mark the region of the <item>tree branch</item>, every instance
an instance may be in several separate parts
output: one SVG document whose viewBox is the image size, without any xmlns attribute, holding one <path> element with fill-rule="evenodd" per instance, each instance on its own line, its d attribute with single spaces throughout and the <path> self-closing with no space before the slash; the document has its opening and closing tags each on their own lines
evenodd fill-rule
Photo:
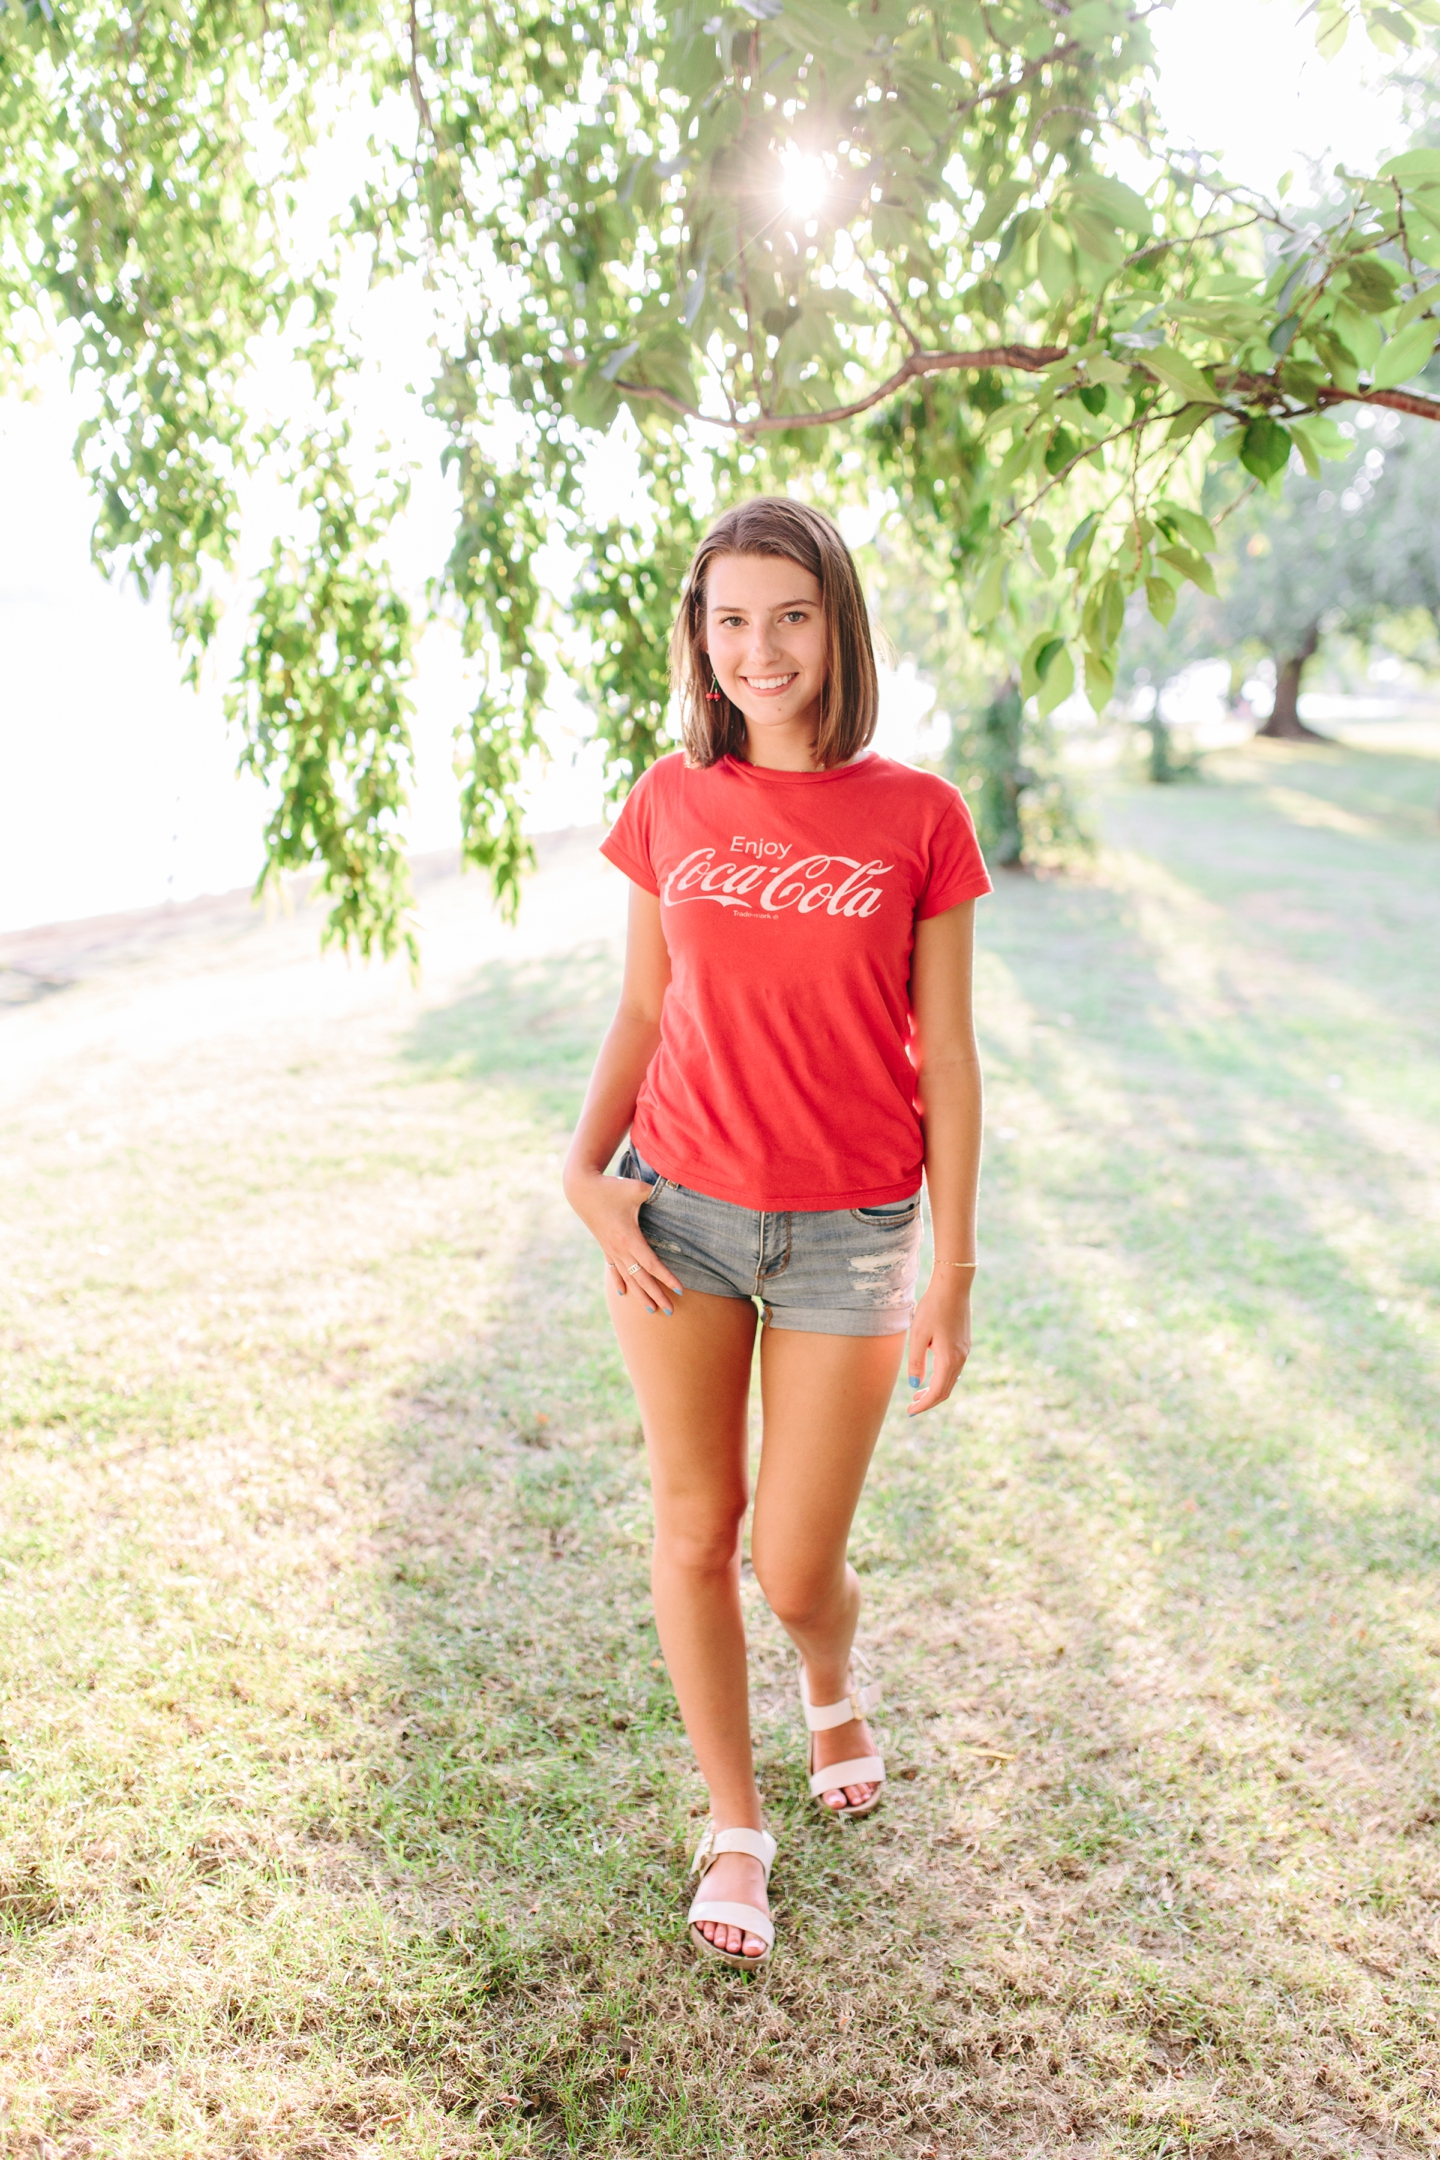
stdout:
<svg viewBox="0 0 1440 2160">
<path fill-rule="evenodd" d="M 1081 42 L 1077 37 L 1050 49 L 1026 65 L 1016 77 L 996 80 L 970 99 L 962 102 L 954 109 L 956 118 L 962 117 L 982 104 L 1023 90 L 1034 78 L 1046 69 L 1068 58 L 1080 49 Z"/>
<path fill-rule="evenodd" d="M 970 351 L 913 351 L 890 376 L 861 397 L 845 405 L 812 412 L 762 413 L 746 419 L 721 417 L 706 413 L 664 388 L 616 378 L 615 388 L 628 396 L 656 401 L 683 417 L 730 430 L 742 436 L 840 424 L 882 403 L 912 380 L 944 372 L 1007 368 L 1037 374 L 1070 356 L 1070 347 L 1009 344 Z M 1432 421 L 1440 421 L 1440 400 L 1400 389 L 1358 389 L 1352 393 L 1326 384 L 1315 395 L 1311 410 L 1350 402 L 1380 406 Z M 1228 391 L 1274 403 L 1286 394 L 1270 375 L 1237 372 L 1222 375 Z M 1143 349 L 1135 354 L 1132 365 L 1146 366 Z"/>
<path fill-rule="evenodd" d="M 1350 402 L 1383 407 L 1432 421 L 1440 421 L 1440 399 L 1401 389 L 1365 389 L 1349 392 L 1327 384 L 1314 393 L 1313 408 L 1320 409 Z M 1228 386 L 1243 395 L 1258 396 L 1268 394 L 1272 399 L 1283 394 L 1269 376 L 1236 372 L 1225 377 Z"/>
<path fill-rule="evenodd" d="M 892 395 L 912 379 L 941 372 L 1008 367 L 1035 374 L 1067 356 L 1066 347 L 1007 345 L 966 352 L 913 351 L 891 376 L 860 398 L 848 404 L 813 412 L 782 414 L 761 413 L 749 419 L 729 421 L 704 413 L 666 389 L 616 378 L 614 388 L 630 396 L 654 400 L 685 417 L 748 435 L 806 427 L 835 425 L 861 414 Z"/>
</svg>

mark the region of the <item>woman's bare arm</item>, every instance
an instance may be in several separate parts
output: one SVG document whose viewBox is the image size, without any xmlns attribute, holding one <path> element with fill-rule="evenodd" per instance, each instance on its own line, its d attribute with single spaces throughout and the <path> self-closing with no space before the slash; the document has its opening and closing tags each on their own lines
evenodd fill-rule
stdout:
<svg viewBox="0 0 1440 2160">
<path fill-rule="evenodd" d="M 916 925 L 911 981 L 921 1111 L 935 1260 L 930 1283 L 919 1301 L 911 1328 L 909 1373 L 914 1394 L 912 1415 L 946 1399 L 962 1371 L 970 1350 L 970 1303 L 973 1269 L 961 1264 L 976 1259 L 976 1206 L 981 1152 L 982 1086 L 972 1009 L 974 901 L 962 904 Z M 934 1362 L 928 1386 L 923 1384 L 929 1354 Z"/>
<path fill-rule="evenodd" d="M 631 885 L 624 976 L 618 1010 L 603 1041 L 564 1168 L 564 1192 L 615 1270 L 622 1295 L 633 1283 L 647 1303 L 670 1312 L 670 1293 L 681 1289 L 673 1274 L 660 1263 L 639 1231 L 639 1210 L 650 1190 L 643 1181 L 609 1177 L 605 1170 L 630 1125 L 639 1090 L 660 1038 L 660 1016 L 670 972 L 658 898 Z M 629 1270 L 638 1262 L 641 1271 L 633 1276 Z"/>
</svg>

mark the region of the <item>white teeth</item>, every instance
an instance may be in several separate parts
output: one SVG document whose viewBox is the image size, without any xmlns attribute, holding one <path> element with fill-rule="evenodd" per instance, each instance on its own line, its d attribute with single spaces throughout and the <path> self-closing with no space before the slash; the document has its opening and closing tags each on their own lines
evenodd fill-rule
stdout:
<svg viewBox="0 0 1440 2160">
<path fill-rule="evenodd" d="M 752 688 L 763 690 L 780 687 L 795 678 L 793 673 L 770 678 L 748 678 L 749 683 Z"/>
</svg>

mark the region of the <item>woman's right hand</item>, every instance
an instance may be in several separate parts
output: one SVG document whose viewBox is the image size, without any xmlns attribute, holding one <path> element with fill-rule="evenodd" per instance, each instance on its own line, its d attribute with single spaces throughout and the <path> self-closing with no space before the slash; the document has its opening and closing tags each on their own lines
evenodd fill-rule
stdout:
<svg viewBox="0 0 1440 2160">
<path fill-rule="evenodd" d="M 612 1176 L 603 1172 L 570 1168 L 566 1172 L 564 1187 L 567 1199 L 599 1245 L 621 1297 L 633 1287 L 639 1294 L 647 1310 L 673 1315 L 672 1295 L 683 1295 L 683 1287 L 656 1256 L 639 1230 L 640 1209 L 653 1190 L 644 1180 Z"/>
</svg>

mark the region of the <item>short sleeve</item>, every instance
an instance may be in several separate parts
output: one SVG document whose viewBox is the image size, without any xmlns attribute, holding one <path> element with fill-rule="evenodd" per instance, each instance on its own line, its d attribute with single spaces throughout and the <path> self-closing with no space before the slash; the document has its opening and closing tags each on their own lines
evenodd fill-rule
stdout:
<svg viewBox="0 0 1440 2160">
<path fill-rule="evenodd" d="M 968 808 L 960 791 L 946 784 L 947 799 L 937 819 L 931 836 L 928 873 L 916 905 L 916 920 L 928 919 L 964 902 L 993 891 Z"/>
<path fill-rule="evenodd" d="M 657 896 L 660 889 L 654 866 L 655 814 L 654 769 L 650 768 L 631 788 L 610 831 L 600 845 L 600 853 L 646 892 Z"/>
</svg>

